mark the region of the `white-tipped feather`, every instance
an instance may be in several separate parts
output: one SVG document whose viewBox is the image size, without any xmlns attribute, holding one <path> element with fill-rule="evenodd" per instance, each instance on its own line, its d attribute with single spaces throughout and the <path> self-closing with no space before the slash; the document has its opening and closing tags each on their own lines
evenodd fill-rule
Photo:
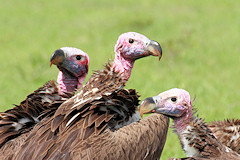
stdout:
<svg viewBox="0 0 240 160">
<path fill-rule="evenodd" d="M 196 150 L 197 149 L 191 146 L 189 146 L 189 140 L 185 137 L 187 136 L 183 136 L 185 135 L 192 134 L 188 131 L 193 129 L 192 128 L 191 126 L 187 126 L 187 128 L 181 133 L 182 137 L 181 135 L 182 140 L 183 148 L 186 153 L 188 157 L 198 157 L 200 156 L 198 151 Z M 193 135 L 192 139 L 193 139 L 197 136 Z"/>
<path fill-rule="evenodd" d="M 13 130 L 17 131 L 21 129 L 25 124 L 31 121 L 32 120 L 30 120 L 26 118 L 23 118 L 21 119 L 17 122 L 15 122 L 11 125 L 14 127 L 16 128 Z"/>
<path fill-rule="evenodd" d="M 67 122 L 66 127 L 71 124 L 71 122 L 81 113 L 78 113 L 76 114 Z"/>
</svg>

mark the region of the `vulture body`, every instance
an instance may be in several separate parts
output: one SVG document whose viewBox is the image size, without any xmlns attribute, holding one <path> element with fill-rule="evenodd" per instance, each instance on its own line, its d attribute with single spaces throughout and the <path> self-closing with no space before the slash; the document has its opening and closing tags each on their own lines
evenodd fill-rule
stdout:
<svg viewBox="0 0 240 160">
<path fill-rule="evenodd" d="M 54 112 L 63 102 L 71 97 L 71 94 L 65 95 L 59 95 L 57 83 L 53 81 L 49 81 L 42 87 L 35 91 L 31 94 L 27 96 L 26 100 L 22 101 L 18 106 L 3 113 L 1 113 L 0 128 L 0 135 L 1 133 L 0 141 L 1 139 L 0 159 L 5 159 L 3 158 L 9 154 L 14 154 L 29 135 L 29 131 L 38 123 L 45 117 L 51 116 Z"/>
<path fill-rule="evenodd" d="M 105 129 L 102 134 L 90 136 L 92 137 L 80 142 L 78 148 L 77 146 L 73 153 L 73 159 L 97 159 L 102 160 L 100 159 L 109 160 L 139 160 L 143 159 L 146 160 L 156 160 L 160 158 L 166 140 L 169 123 L 169 118 L 163 115 L 153 114 L 137 122 L 132 123 L 117 130 L 115 132 L 110 129 Z"/>
<path fill-rule="evenodd" d="M 189 93 L 182 89 L 177 89 L 175 88 L 161 93 L 157 96 L 152 97 L 145 100 L 144 99 L 145 103 L 140 107 L 140 113 L 146 113 L 151 112 L 160 113 L 164 115 L 168 116 L 173 119 L 175 129 L 177 133 L 183 149 L 189 158 L 184 159 L 211 159 L 220 160 L 233 159 L 235 160 L 240 159 L 240 155 L 230 149 L 221 143 L 216 139 L 211 131 L 206 124 L 203 119 L 193 116 L 192 111 L 192 105 Z"/>
<path fill-rule="evenodd" d="M 208 124 L 208 128 L 210 128 L 210 129 L 214 135 L 218 140 L 219 141 L 226 146 L 230 148 L 234 151 L 236 151 L 239 155 L 240 153 L 240 120 L 238 119 L 227 119 L 229 120 L 219 121 L 215 121 Z"/>
<path fill-rule="evenodd" d="M 157 42 L 149 40 L 148 38 L 140 34 L 133 32 L 128 32 L 120 36 L 115 47 L 115 59 L 113 64 L 108 63 L 105 65 L 105 69 L 95 72 L 81 89 L 78 94 L 62 104 L 51 118 L 36 126 L 20 150 L 14 155 L 14 159 L 99 159 L 98 157 L 105 159 L 113 159 L 111 157 L 115 157 L 116 152 L 112 152 L 111 143 L 117 144 L 116 142 L 122 138 L 120 135 L 113 135 L 116 133 L 123 134 L 120 128 L 133 122 L 138 121 L 140 117 L 137 111 L 137 107 L 139 103 L 137 91 L 130 89 L 122 89 L 130 76 L 133 65 L 136 59 L 152 55 L 161 57 L 161 50 L 160 46 Z M 122 151 L 119 157 L 124 156 L 125 148 L 121 148 Z M 109 146 L 103 150 L 104 145 Z M 104 154 L 109 150 L 110 154 Z"/>
<path fill-rule="evenodd" d="M 168 160 L 212 160 L 214 159 L 202 158 L 196 157 L 198 158 L 191 157 L 188 157 L 184 158 L 168 158 Z M 217 160 L 217 159 L 216 158 L 216 160 Z"/>
<path fill-rule="evenodd" d="M 0 114 L 0 148 L 1 146 L 0 155 L 0 159 L 3 159 L 9 155 L 14 154 L 29 135 L 29 131 L 38 123 L 44 118 L 52 116 L 60 105 L 65 101 L 74 95 L 74 90 L 81 86 L 87 74 L 88 70 L 89 59 L 87 54 L 80 50 L 76 48 L 64 47 L 55 51 L 52 56 L 50 62 L 54 64 L 58 67 L 60 71 L 58 77 L 58 81 L 59 85 L 54 81 L 52 80 L 48 82 L 42 87 L 34 91 L 34 92 L 27 96 L 27 98 L 14 108 L 1 113 Z M 82 61 L 76 60 L 77 55 L 78 56 L 82 57 Z M 75 65 L 75 70 L 70 68 L 73 65 Z M 72 82 L 71 84 L 66 82 Z"/>
</svg>

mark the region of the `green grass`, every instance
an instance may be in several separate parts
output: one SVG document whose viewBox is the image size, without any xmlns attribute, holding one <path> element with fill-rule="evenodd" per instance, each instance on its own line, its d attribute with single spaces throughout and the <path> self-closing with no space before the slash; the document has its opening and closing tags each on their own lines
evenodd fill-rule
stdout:
<svg viewBox="0 0 240 160">
<path fill-rule="evenodd" d="M 101 0 L 90 0 L 86 1 L 72 0 L 59 1 L 55 0 L 49 1 L 41 0 L 37 1 L 27 0 L 1 1 L 0 10 L 0 74 L 0 101 L 1 111 L 12 108 L 12 104 L 17 104 L 24 99 L 30 93 L 51 79 L 56 79 L 58 70 L 54 67 L 49 68 L 49 59 L 54 50 L 64 46 L 71 46 L 80 48 L 88 53 L 90 57 L 90 75 L 93 70 L 101 69 L 103 64 L 110 58 L 114 59 L 113 50 L 116 40 L 121 33 L 129 31 L 135 31 L 146 35 L 150 38 L 158 41 L 162 46 L 164 55 L 160 62 L 155 58 L 151 57 L 140 60 L 136 62 L 132 75 L 126 88 L 135 88 L 142 95 L 141 99 L 155 95 L 161 92 L 174 87 L 184 88 L 189 91 L 192 97 L 196 96 L 195 105 L 198 109 L 198 114 L 207 121 L 218 120 L 228 118 L 238 118 L 240 111 L 240 94 L 239 90 L 240 76 L 240 40 L 239 36 L 240 20 L 240 2 L 231 0 L 227 1 L 221 0 L 217 1 L 175 0 L 171 1 L 165 0 L 161 1 L 147 0 L 132 1 L 124 0 L 113 1 Z M 165 147 L 161 159 L 167 159 L 167 157 L 181 157 L 185 156 L 181 149 L 177 136 L 170 129 Z"/>
</svg>

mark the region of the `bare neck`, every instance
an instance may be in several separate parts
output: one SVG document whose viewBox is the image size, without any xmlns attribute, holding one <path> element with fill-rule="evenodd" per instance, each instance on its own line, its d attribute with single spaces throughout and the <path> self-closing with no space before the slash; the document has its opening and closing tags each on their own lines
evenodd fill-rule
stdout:
<svg viewBox="0 0 240 160">
<path fill-rule="evenodd" d="M 75 92 L 75 90 L 81 88 L 83 84 L 83 82 L 85 79 L 87 75 L 86 72 L 83 76 L 79 77 L 74 77 L 67 74 L 65 74 L 61 71 L 59 71 L 58 77 L 57 81 L 59 85 L 59 92 L 62 96 L 65 92 Z"/>
<path fill-rule="evenodd" d="M 113 68 L 114 66 L 115 70 L 120 72 L 124 78 L 125 82 L 126 80 L 127 82 L 130 77 L 131 73 L 134 63 L 134 61 L 130 61 L 123 58 L 124 57 L 118 56 L 121 54 L 119 53 L 120 54 L 115 54 L 115 58 L 113 64 Z"/>
<path fill-rule="evenodd" d="M 214 157 L 231 156 L 236 156 L 230 150 L 220 143 L 217 140 L 213 135 L 211 131 L 207 126 L 203 119 L 197 117 L 193 117 L 192 112 L 190 112 L 183 117 L 179 119 L 174 119 L 174 124 L 176 128 L 177 133 L 183 149 L 186 153 L 188 157 L 203 157 L 207 158 Z M 231 158 L 224 158 L 227 159 L 233 159 Z"/>
<path fill-rule="evenodd" d="M 185 117 L 175 118 L 173 121 L 176 128 L 177 133 L 179 134 L 183 132 L 187 127 L 192 120 L 193 120 L 192 111 L 190 110 L 183 116 Z"/>
<path fill-rule="evenodd" d="M 182 133 L 178 133 L 179 139 L 181 143 L 183 149 L 186 153 L 188 157 L 202 157 L 212 159 L 210 158 L 217 159 L 239 159 L 239 155 L 228 148 L 218 141 L 214 136 L 211 131 L 207 126 L 203 119 L 196 117 L 194 117 L 187 127 Z"/>
</svg>

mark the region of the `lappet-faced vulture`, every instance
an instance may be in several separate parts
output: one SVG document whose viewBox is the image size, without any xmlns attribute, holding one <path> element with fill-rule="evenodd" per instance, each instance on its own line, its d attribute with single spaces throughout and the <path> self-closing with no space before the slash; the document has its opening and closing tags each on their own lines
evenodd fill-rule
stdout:
<svg viewBox="0 0 240 160">
<path fill-rule="evenodd" d="M 14 157 L 16 159 L 102 159 L 109 159 L 114 153 L 108 153 L 111 149 L 111 140 L 113 138 L 106 135 L 108 131 L 112 133 L 123 126 L 140 119 L 138 111 L 136 112 L 139 101 L 136 91 L 132 89 L 128 90 L 123 88 L 130 76 L 135 60 L 152 55 L 161 57 L 162 52 L 159 44 L 155 41 L 150 40 L 146 36 L 133 32 L 121 34 L 115 47 L 115 58 L 113 64 L 107 63 L 105 69 L 95 72 L 88 81 L 82 88 L 79 93 L 61 105 L 56 112 L 50 119 L 35 127 L 23 146 Z M 122 148 L 121 158 L 126 149 Z M 97 151 L 101 150 L 102 155 L 99 155 Z M 105 144 L 110 146 L 103 148 Z"/>
<path fill-rule="evenodd" d="M 188 92 L 182 89 L 178 89 L 174 88 L 176 89 L 171 89 L 162 93 L 157 96 L 152 97 L 145 99 L 143 104 L 140 108 L 140 113 L 146 113 L 153 112 L 162 114 L 167 116 L 173 119 L 175 129 L 178 136 L 183 149 L 189 158 L 187 159 L 191 159 L 190 156 L 194 159 L 216 159 L 221 160 L 232 159 L 237 160 L 235 159 L 240 159 L 240 155 L 230 149 L 221 143 L 216 139 L 211 131 L 208 127 L 204 120 L 193 115 L 192 106 L 190 96 Z"/>
<path fill-rule="evenodd" d="M 66 100 L 73 96 L 76 89 L 80 88 L 88 72 L 89 58 L 87 54 L 81 50 L 76 48 L 66 47 L 57 50 L 51 55 L 50 64 L 54 64 L 60 69 L 59 73 L 57 83 L 52 80 L 46 83 L 46 84 L 27 96 L 27 98 L 14 108 L 1 113 L 0 114 L 0 148 L 1 146 L 0 155 L 0 159 L 7 157 L 16 151 L 21 145 L 28 136 L 30 131 L 33 127 L 33 126 L 44 118 L 53 115 L 57 108 Z"/>
</svg>

